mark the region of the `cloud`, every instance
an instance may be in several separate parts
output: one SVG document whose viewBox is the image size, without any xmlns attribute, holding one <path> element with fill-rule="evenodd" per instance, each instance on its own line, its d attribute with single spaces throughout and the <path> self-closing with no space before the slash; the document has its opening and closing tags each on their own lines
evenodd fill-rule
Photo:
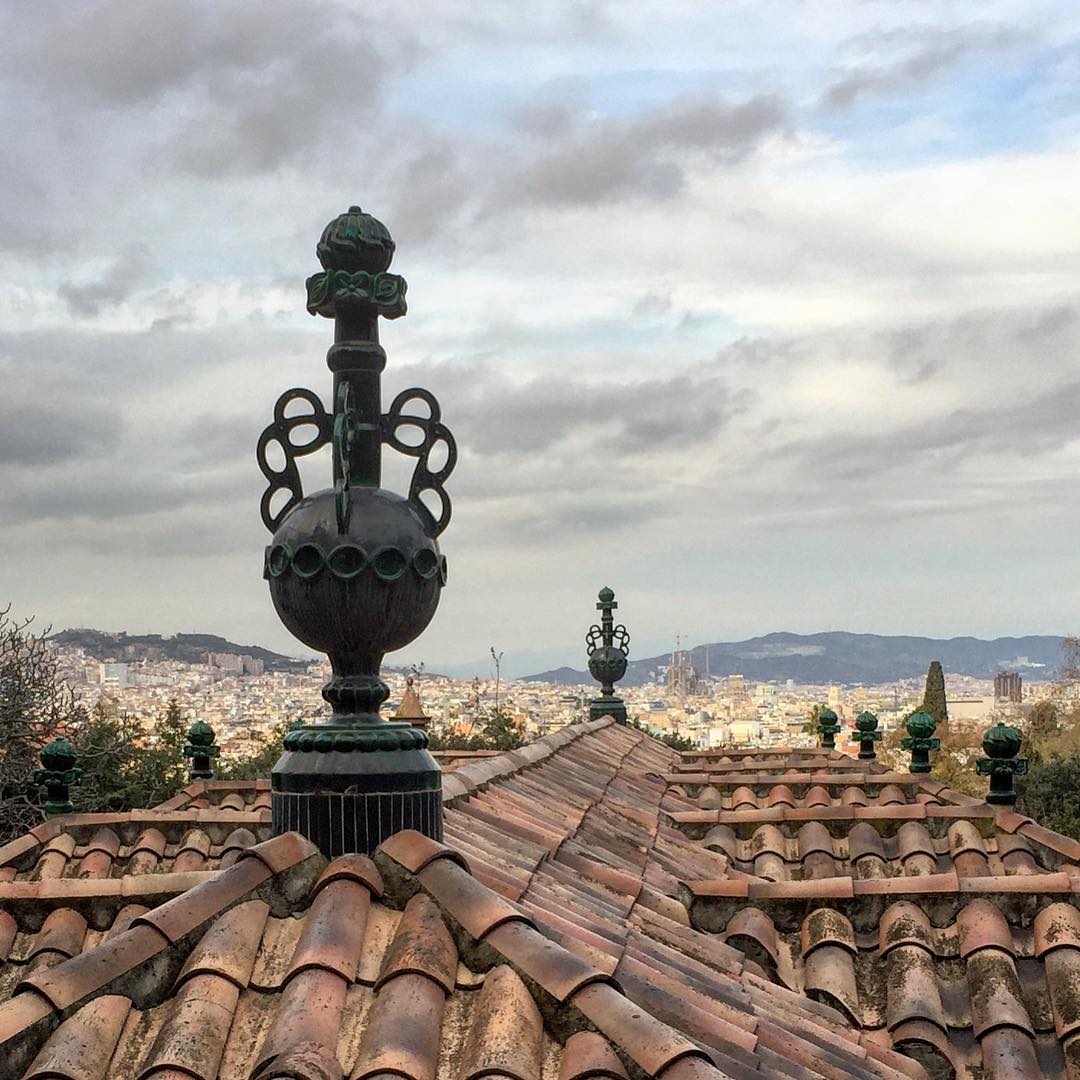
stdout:
<svg viewBox="0 0 1080 1080">
<path fill-rule="evenodd" d="M 977 53 L 998 54 L 1013 49 L 1024 37 L 1014 27 L 972 25 L 946 30 L 866 35 L 858 39 L 861 46 L 891 48 L 899 44 L 910 48 L 896 59 L 854 65 L 827 87 L 822 96 L 822 103 L 831 109 L 844 110 L 852 108 L 860 98 L 868 94 L 903 93 L 920 87 Z"/>
<path fill-rule="evenodd" d="M 683 189 L 688 155 L 701 155 L 714 162 L 730 165 L 747 157 L 766 137 L 784 133 L 788 122 L 787 107 L 776 95 L 760 95 L 735 105 L 714 97 L 678 98 L 630 120 L 606 117 L 572 127 L 557 138 L 553 130 L 532 129 L 541 141 L 524 163 L 503 182 L 496 201 L 505 204 L 529 203 L 537 205 L 594 204 L 613 198 L 649 197 L 668 200 Z"/>
</svg>

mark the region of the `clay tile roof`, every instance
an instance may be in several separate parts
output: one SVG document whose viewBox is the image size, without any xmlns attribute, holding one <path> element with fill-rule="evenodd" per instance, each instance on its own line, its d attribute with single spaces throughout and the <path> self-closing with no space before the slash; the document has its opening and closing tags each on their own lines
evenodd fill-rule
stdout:
<svg viewBox="0 0 1080 1080">
<path fill-rule="evenodd" d="M 56 818 L 0 851 L 0 1076 L 21 1080 L 318 1080 L 514 1076 L 521 1080 L 581 1080 L 592 1076 L 703 1080 L 726 1077 L 1064 1077 L 1080 1069 L 1080 928 L 1074 897 L 1080 883 L 1075 844 L 1009 811 L 996 811 L 933 782 L 819 750 L 681 755 L 607 719 L 575 726 L 515 752 L 483 758 L 444 778 L 444 843 L 406 832 L 390 838 L 372 859 L 351 855 L 329 863 L 292 833 L 271 840 L 265 783 L 204 782 L 151 811 Z"/>
</svg>

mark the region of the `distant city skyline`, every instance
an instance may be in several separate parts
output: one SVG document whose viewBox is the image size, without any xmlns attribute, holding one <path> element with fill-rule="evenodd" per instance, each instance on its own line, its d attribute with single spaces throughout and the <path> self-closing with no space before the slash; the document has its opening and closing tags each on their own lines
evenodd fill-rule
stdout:
<svg viewBox="0 0 1080 1080">
<path fill-rule="evenodd" d="M 841 0 L 807 20 L 803 5 L 772 0 L 753 5 L 557 3 L 514 13 L 496 6 L 408 5 L 388 20 L 355 3 L 292 3 L 259 11 L 234 0 L 209 5 L 76 0 L 49 11 L 8 4 L 0 13 L 0 159 L 8 182 L 0 213 L 0 602 L 45 624 L 163 632 L 209 631 L 301 656 L 275 616 L 265 587 L 255 444 L 283 387 L 311 386 L 328 402 L 330 325 L 304 313 L 304 284 L 322 225 L 354 201 L 384 220 L 399 244 L 394 266 L 409 282 L 409 315 L 385 328 L 384 399 L 415 383 L 436 393 L 462 454 L 449 488 L 455 515 L 442 539 L 450 580 L 430 630 L 387 663 L 474 664 L 494 645 L 509 656 L 556 655 L 580 667 L 598 588 L 614 587 L 638 657 L 665 651 L 678 633 L 695 642 L 742 639 L 776 630 L 996 636 L 1079 632 L 1080 314 L 1080 96 L 1076 65 L 1080 9 L 1062 2 L 995 0 L 977 6 Z M 401 491 L 405 470 L 388 464 L 386 482 Z M 320 455 L 305 476 L 328 475 Z"/>
</svg>

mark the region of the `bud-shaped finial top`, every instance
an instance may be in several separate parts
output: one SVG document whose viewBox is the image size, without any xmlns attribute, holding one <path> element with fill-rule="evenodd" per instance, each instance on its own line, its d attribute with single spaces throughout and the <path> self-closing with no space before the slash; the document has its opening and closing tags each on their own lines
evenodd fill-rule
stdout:
<svg viewBox="0 0 1080 1080">
<path fill-rule="evenodd" d="M 917 739 L 929 739 L 933 734 L 936 728 L 936 721 L 928 713 L 919 711 L 912 714 L 906 722 L 906 728 L 910 737 Z"/>
<path fill-rule="evenodd" d="M 196 720 L 190 727 L 188 733 L 188 738 L 193 747 L 200 748 L 212 746 L 215 742 L 216 736 L 212 727 L 203 720 Z"/>
<path fill-rule="evenodd" d="M 54 739 L 40 751 L 40 760 L 46 770 L 57 772 L 65 772 L 72 769 L 75 765 L 77 760 L 77 750 L 66 737 L 59 737 Z"/>
<path fill-rule="evenodd" d="M 878 719 L 876 715 L 869 711 L 863 711 L 857 717 L 855 722 L 858 733 L 869 733 L 876 732 L 878 725 Z"/>
<path fill-rule="evenodd" d="M 1022 742 L 1022 735 L 1015 727 L 999 722 L 985 732 L 982 741 L 982 747 L 987 756 L 992 759 L 1003 760 L 1016 757 L 1019 753 Z"/>
<path fill-rule="evenodd" d="M 615 596 L 614 591 L 610 588 L 605 586 L 599 591 L 598 596 L 599 601 L 604 604 L 608 604 L 613 601 Z"/>
<path fill-rule="evenodd" d="M 395 251 L 395 244 L 386 226 L 373 216 L 362 211 L 359 206 L 354 205 L 334 219 L 326 226 L 316 247 L 316 255 L 325 270 L 365 271 L 371 274 L 385 272 L 389 267 Z"/>
</svg>

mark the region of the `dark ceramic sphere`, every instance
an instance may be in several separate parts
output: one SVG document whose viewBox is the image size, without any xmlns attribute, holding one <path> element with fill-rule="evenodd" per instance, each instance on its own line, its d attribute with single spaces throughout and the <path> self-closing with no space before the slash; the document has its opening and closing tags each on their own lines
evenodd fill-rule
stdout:
<svg viewBox="0 0 1080 1080">
<path fill-rule="evenodd" d="M 626 672 L 627 664 L 627 659 L 620 649 L 601 647 L 591 653 L 588 663 L 589 669 L 594 678 L 603 683 L 615 682 L 621 679 Z"/>
<path fill-rule="evenodd" d="M 429 624 L 437 607 L 446 572 L 445 562 L 420 513 L 408 500 L 382 489 L 355 488 L 350 492 L 351 510 L 346 533 L 338 532 L 334 490 L 321 491 L 301 500 L 280 525 L 267 552 L 265 573 L 277 613 L 290 632 L 312 649 L 328 654 L 338 670 L 377 665 L 383 654 L 408 646 Z"/>
</svg>

